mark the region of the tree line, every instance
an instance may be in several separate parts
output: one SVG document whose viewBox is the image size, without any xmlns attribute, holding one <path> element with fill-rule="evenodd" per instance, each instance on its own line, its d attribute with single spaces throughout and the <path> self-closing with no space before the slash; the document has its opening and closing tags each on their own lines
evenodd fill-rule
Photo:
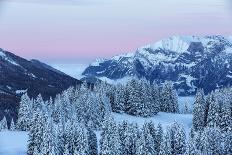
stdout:
<svg viewBox="0 0 232 155">
<path fill-rule="evenodd" d="M 193 114 L 193 126 L 191 130 L 190 135 L 186 135 L 186 132 L 182 125 L 175 122 L 164 129 L 160 124 L 156 126 L 153 122 L 149 122 L 140 127 L 136 124 L 132 124 L 125 121 L 119 125 L 113 120 L 112 112 L 127 113 L 133 115 L 145 117 L 153 116 L 160 111 L 177 113 L 179 111 L 176 94 L 171 83 L 167 82 L 161 87 L 151 84 L 144 80 L 134 80 L 134 79 L 123 85 L 112 86 L 105 83 L 97 83 L 95 87 L 90 89 L 86 84 L 76 88 L 72 87 L 48 101 L 44 101 L 41 95 L 34 99 L 30 99 L 26 93 L 21 98 L 17 128 L 24 131 L 29 131 L 29 142 L 27 154 L 32 155 L 93 155 L 97 154 L 104 155 L 112 154 L 119 155 L 178 155 L 182 154 L 186 155 L 203 154 L 232 154 L 231 113 L 231 89 L 218 90 L 206 96 L 204 94 L 202 90 L 198 91 L 194 105 Z M 100 140 L 98 143 L 95 131 L 101 132 Z"/>
</svg>

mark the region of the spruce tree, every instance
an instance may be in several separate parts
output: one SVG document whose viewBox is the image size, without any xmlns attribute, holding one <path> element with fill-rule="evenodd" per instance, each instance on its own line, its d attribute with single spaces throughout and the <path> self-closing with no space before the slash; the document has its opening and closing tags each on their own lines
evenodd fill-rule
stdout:
<svg viewBox="0 0 232 155">
<path fill-rule="evenodd" d="M 139 89 L 141 89 L 141 85 L 139 84 L 138 80 L 132 79 L 129 83 L 129 88 L 128 86 L 129 94 L 129 99 L 127 103 L 128 114 L 135 115 L 141 115 L 143 107 L 142 102 L 141 90 Z"/>
<path fill-rule="evenodd" d="M 157 127 L 157 132 L 155 141 L 155 145 L 157 148 L 157 152 L 160 152 L 160 149 L 163 138 L 163 129 L 160 123 L 159 123 Z"/>
<path fill-rule="evenodd" d="M 160 150 L 159 155 L 172 155 L 171 149 L 172 151 L 171 144 L 171 140 L 168 134 L 167 134 L 163 137 L 163 141 L 162 139 Z"/>
<path fill-rule="evenodd" d="M 33 112 L 32 106 L 32 102 L 28 96 L 27 93 L 22 95 L 19 107 L 18 118 L 17 124 L 17 128 L 23 131 L 29 131 L 30 129 L 31 122 L 32 116 L 32 110 Z"/>
<path fill-rule="evenodd" d="M 13 118 L 11 121 L 10 128 L 11 131 L 15 131 L 15 126 Z"/>
<path fill-rule="evenodd" d="M 43 140 L 43 136 L 44 128 L 45 123 L 41 113 L 39 110 L 36 110 L 33 115 L 31 126 L 31 128 L 29 134 L 28 147 L 27 151 L 27 155 L 34 155 L 33 153 L 37 151 L 39 154 L 41 150 L 42 149 L 41 144 Z"/>
<path fill-rule="evenodd" d="M 118 132 L 117 126 L 111 117 L 109 117 L 104 124 L 103 130 L 101 134 L 100 147 L 100 154 L 103 155 L 110 155 L 108 154 L 115 155 L 119 155 L 121 154 L 120 139 Z"/>
<path fill-rule="evenodd" d="M 222 139 L 221 134 L 219 130 L 214 128 L 206 128 L 204 131 L 202 139 L 203 141 L 203 152 L 201 153 L 206 154 L 220 154 L 218 155 L 222 154 Z"/>
<path fill-rule="evenodd" d="M 204 124 L 204 101 L 205 103 L 204 98 L 204 94 L 202 90 L 198 90 L 197 95 L 196 93 L 196 97 L 193 108 L 193 128 L 195 131 L 202 130 L 203 130 Z"/>
<path fill-rule="evenodd" d="M 190 139 L 187 145 L 186 151 L 184 155 L 196 155 L 200 154 L 197 150 L 194 144 L 194 141 Z"/>
<path fill-rule="evenodd" d="M 177 113 L 179 112 L 178 97 L 176 92 L 173 87 L 173 84 L 170 82 L 165 82 L 162 89 L 162 98 L 161 103 L 162 101 L 161 106 L 162 104 L 161 109 L 161 111 L 168 112 Z"/>
<path fill-rule="evenodd" d="M 215 97 L 212 94 L 211 96 L 210 101 L 209 112 L 208 110 L 207 125 L 209 127 L 218 127 L 220 122 L 219 123 L 220 119 L 220 109 L 219 104 Z"/>
<path fill-rule="evenodd" d="M 8 130 L 7 121 L 5 116 L 4 116 L 0 123 L 0 131 L 4 130 Z"/>
<path fill-rule="evenodd" d="M 120 84 L 119 83 L 116 87 L 115 98 L 115 102 L 113 108 L 112 106 L 113 110 L 113 111 L 117 112 L 121 112 L 126 110 L 125 109 L 124 107 L 126 103 L 126 99 L 124 98 L 125 90 L 124 86 Z"/>
<path fill-rule="evenodd" d="M 223 153 L 226 155 L 231 155 L 232 153 L 232 132 L 227 132 L 229 133 L 226 133 L 225 137 L 224 148 L 223 150 L 225 151 Z"/>
<path fill-rule="evenodd" d="M 222 106 L 220 117 L 221 117 L 220 120 L 220 128 L 222 132 L 232 132 L 232 116 L 231 109 L 226 104 Z"/>
<path fill-rule="evenodd" d="M 142 129 L 142 133 L 143 139 L 142 137 L 143 145 L 143 153 L 147 154 L 148 155 L 152 155 L 157 154 L 157 153 L 154 146 L 155 146 L 154 141 L 154 139 L 151 134 L 151 130 L 149 129 L 149 125 L 145 123 Z"/>
<path fill-rule="evenodd" d="M 87 154 L 92 155 L 98 155 L 98 153 L 97 146 L 98 148 L 97 143 L 97 139 L 96 135 L 92 129 L 88 128 L 87 133 L 88 139 L 89 153 Z"/>
</svg>

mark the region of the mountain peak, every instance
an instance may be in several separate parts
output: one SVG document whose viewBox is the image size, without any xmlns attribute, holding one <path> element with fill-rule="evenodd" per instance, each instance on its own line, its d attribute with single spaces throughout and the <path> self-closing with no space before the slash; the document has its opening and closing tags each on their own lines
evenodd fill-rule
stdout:
<svg viewBox="0 0 232 155">
<path fill-rule="evenodd" d="M 179 93 L 186 94 L 194 94 L 197 88 L 205 88 L 207 92 L 223 86 L 231 85 L 232 83 L 231 77 L 232 69 L 232 65 L 227 65 L 232 63 L 232 37 L 226 37 L 219 35 L 213 35 L 211 36 L 173 36 L 159 41 L 153 44 L 147 45 L 137 49 L 136 51 L 132 53 L 115 56 L 110 59 L 102 60 L 94 65 L 90 65 L 82 74 L 86 76 L 95 76 L 101 78 L 107 78 L 115 80 L 118 80 L 125 77 L 135 76 L 148 79 L 152 82 L 155 81 L 162 84 L 165 80 L 169 80 L 173 81 L 176 88 L 178 89 Z M 212 84 L 208 86 L 210 82 L 206 80 L 211 80 Z M 211 76 L 208 72 L 213 72 Z M 229 61 L 231 63 L 224 64 Z M 206 76 L 204 71 L 208 73 Z M 215 80 L 211 78 L 215 76 Z M 214 74 L 219 74 L 220 71 L 220 76 Z M 227 67 L 221 68 L 226 65 Z"/>
</svg>

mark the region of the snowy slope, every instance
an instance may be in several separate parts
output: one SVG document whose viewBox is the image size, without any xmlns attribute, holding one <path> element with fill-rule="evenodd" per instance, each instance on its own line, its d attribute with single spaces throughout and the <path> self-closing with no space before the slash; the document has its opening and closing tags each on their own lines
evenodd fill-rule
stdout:
<svg viewBox="0 0 232 155">
<path fill-rule="evenodd" d="M 153 121 L 155 125 L 158 125 L 159 122 L 165 130 L 167 126 L 172 124 L 172 123 L 176 121 L 177 122 L 183 125 L 186 132 L 189 133 L 192 125 L 192 115 L 190 114 L 175 114 L 171 113 L 159 112 L 156 116 L 148 118 L 145 118 L 133 116 L 127 114 L 123 114 L 113 113 L 114 118 L 117 123 L 121 123 L 125 120 L 131 123 L 136 123 L 141 127 L 146 122 L 148 122 Z"/>
<path fill-rule="evenodd" d="M 0 132 L 0 155 L 26 155 L 27 146 L 28 134 L 27 132 L 16 132 L 7 131 L 3 132 Z"/>
</svg>

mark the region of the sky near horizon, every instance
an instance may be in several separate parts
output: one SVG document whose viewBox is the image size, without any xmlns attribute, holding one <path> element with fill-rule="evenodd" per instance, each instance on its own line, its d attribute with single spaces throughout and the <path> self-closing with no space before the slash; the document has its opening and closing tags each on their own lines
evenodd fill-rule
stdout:
<svg viewBox="0 0 232 155">
<path fill-rule="evenodd" d="M 0 47 L 28 59 L 35 58 L 47 62 L 63 62 L 90 61 L 102 57 L 107 58 L 119 54 L 133 51 L 139 47 L 173 35 L 208 35 L 213 34 L 232 35 L 232 0 L 153 0 L 0 0 Z"/>
</svg>

